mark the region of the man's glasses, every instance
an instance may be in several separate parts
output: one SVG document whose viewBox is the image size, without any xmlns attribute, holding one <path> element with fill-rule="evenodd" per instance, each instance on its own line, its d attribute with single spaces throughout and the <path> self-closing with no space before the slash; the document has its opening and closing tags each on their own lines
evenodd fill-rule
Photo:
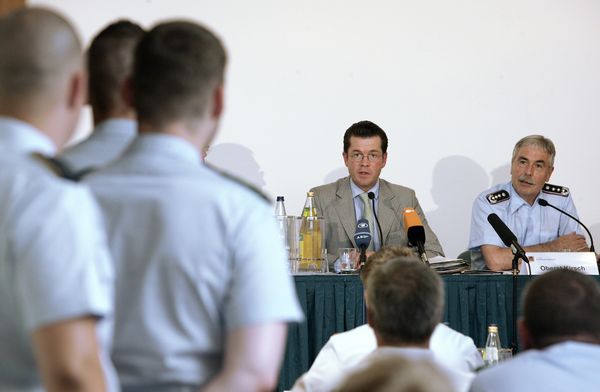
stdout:
<svg viewBox="0 0 600 392">
<path fill-rule="evenodd" d="M 361 153 L 359 152 L 354 152 L 348 155 L 352 161 L 358 162 L 362 162 L 365 156 Z M 381 157 L 382 155 L 376 152 L 371 152 L 367 154 L 367 158 L 369 162 L 374 162 L 378 161 Z"/>
</svg>

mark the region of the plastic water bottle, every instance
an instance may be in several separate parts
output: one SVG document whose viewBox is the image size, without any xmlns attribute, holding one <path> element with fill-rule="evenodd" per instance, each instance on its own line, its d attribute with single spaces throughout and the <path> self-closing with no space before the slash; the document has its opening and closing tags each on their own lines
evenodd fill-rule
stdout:
<svg viewBox="0 0 600 392">
<path fill-rule="evenodd" d="M 488 333 L 485 346 L 484 357 L 484 363 L 486 367 L 498 364 L 499 360 L 499 354 L 501 347 L 498 331 L 498 327 L 494 324 L 490 324 L 488 327 Z"/>
</svg>

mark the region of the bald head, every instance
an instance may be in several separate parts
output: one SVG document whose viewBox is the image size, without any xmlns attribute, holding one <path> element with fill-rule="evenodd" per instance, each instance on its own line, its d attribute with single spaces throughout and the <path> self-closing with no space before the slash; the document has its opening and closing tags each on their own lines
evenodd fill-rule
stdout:
<svg viewBox="0 0 600 392">
<path fill-rule="evenodd" d="M 10 116 L 29 123 L 47 135 L 59 148 L 69 140 L 75 128 L 86 93 L 86 78 L 83 69 L 82 46 L 73 28 L 64 18 L 52 11 L 38 8 L 24 8 L 0 18 L 0 115 Z"/>
<path fill-rule="evenodd" d="M 82 49 L 81 44 L 73 28 L 63 17 L 49 10 L 37 8 L 24 8 L 0 18 L 0 101 L 2 105 L 33 103 L 39 105 L 63 93 L 70 73 L 82 65 Z"/>
</svg>

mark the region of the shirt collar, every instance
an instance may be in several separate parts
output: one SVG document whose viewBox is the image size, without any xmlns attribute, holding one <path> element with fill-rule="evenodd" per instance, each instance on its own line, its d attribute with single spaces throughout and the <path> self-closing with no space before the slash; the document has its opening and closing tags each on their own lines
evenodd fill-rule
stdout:
<svg viewBox="0 0 600 392">
<path fill-rule="evenodd" d="M 511 182 L 509 182 L 508 187 L 508 191 L 510 195 L 510 214 L 517 212 L 521 207 L 525 206 L 531 208 L 535 207 L 537 203 L 537 199 L 540 195 L 536 196 L 536 200 L 533 205 L 529 205 L 517 192 L 514 188 Z"/>
<path fill-rule="evenodd" d="M 44 155 L 53 156 L 56 152 L 56 146 L 49 137 L 30 124 L 12 117 L 0 116 L 0 145 L 4 145 L 10 149 L 26 153 L 39 153 Z"/>
<path fill-rule="evenodd" d="M 353 182 L 353 181 L 350 177 L 350 185 L 352 193 L 353 198 L 357 197 L 358 196 L 363 193 L 367 193 L 372 192 L 375 194 L 375 199 L 378 200 L 379 196 L 379 181 L 378 179 L 376 183 L 372 188 L 365 192 Z"/>
<path fill-rule="evenodd" d="M 150 152 L 164 156 L 171 157 L 191 163 L 199 165 L 202 163 L 199 151 L 190 143 L 180 137 L 161 133 L 144 133 L 137 137 L 128 149 L 133 152 L 140 151 Z"/>
<path fill-rule="evenodd" d="M 98 123 L 95 127 L 94 132 L 110 133 L 115 134 L 121 134 L 129 136 L 135 136 L 137 129 L 137 122 L 133 120 L 129 119 L 121 118 L 111 118 Z"/>
</svg>

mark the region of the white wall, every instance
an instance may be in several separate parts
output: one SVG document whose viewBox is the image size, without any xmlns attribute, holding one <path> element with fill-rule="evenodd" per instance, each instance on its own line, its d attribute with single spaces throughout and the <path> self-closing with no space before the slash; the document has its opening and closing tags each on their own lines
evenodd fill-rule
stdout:
<svg viewBox="0 0 600 392">
<path fill-rule="evenodd" d="M 86 42 L 103 26 L 118 17 L 132 18 L 147 27 L 164 18 L 192 18 L 210 27 L 221 36 L 229 51 L 227 110 L 216 144 L 231 143 L 247 147 L 258 165 L 253 175 L 245 174 L 272 195 L 286 195 L 288 213 L 299 213 L 308 188 L 324 183 L 329 174 L 344 167 L 341 156 L 343 131 L 356 120 L 369 119 L 384 127 L 390 139 L 388 164 L 382 177 L 415 189 L 422 205 L 449 255 L 456 255 L 467 246 L 471 203 L 475 195 L 494 182 L 509 180 L 507 167 L 514 142 L 526 134 L 541 133 L 553 139 L 558 149 L 552 182 L 571 187 L 581 218 L 589 224 L 600 242 L 600 209 L 594 207 L 599 193 L 597 162 L 600 120 L 600 2 L 593 0 L 527 0 L 323 1 L 314 0 L 298 1 L 255 0 L 251 1 L 123 0 L 31 0 L 27 3 L 53 6 L 68 15 L 77 26 Z M 89 127 L 88 118 L 82 122 L 81 137 Z M 234 163 L 243 156 L 236 152 L 230 160 Z M 265 176 L 255 176 L 259 166 Z"/>
</svg>

